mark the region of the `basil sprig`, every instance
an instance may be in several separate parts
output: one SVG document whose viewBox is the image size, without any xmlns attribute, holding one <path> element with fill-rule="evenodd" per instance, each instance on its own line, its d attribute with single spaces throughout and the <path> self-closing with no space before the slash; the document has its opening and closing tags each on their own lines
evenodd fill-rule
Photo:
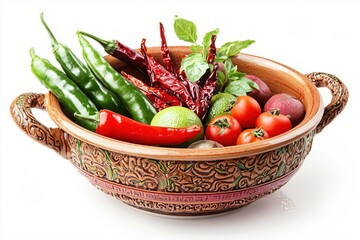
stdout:
<svg viewBox="0 0 360 240">
<path fill-rule="evenodd" d="M 188 79 L 192 82 L 198 81 L 206 72 L 211 67 L 207 62 L 207 57 L 209 50 L 212 35 L 216 35 L 220 32 L 218 28 L 215 29 L 206 33 L 203 38 L 202 44 L 198 44 L 197 28 L 194 22 L 175 16 L 174 25 L 174 29 L 177 37 L 181 40 L 191 43 L 190 49 L 193 52 L 182 59 L 180 69 L 184 71 Z M 254 88 L 258 89 L 258 85 L 249 79 L 245 78 L 245 74 L 237 71 L 237 66 L 234 66 L 230 58 L 238 54 L 242 50 L 248 47 L 256 41 L 252 40 L 245 40 L 243 41 L 234 41 L 223 44 L 217 52 L 215 61 L 218 62 L 224 63 L 225 69 L 225 73 L 218 71 L 218 80 L 217 82 L 220 87 L 220 90 L 228 92 L 237 96 L 241 95 L 245 95 Z"/>
<path fill-rule="evenodd" d="M 186 76 L 191 82 L 195 82 L 199 80 L 205 73 L 209 69 L 209 65 L 206 60 L 208 49 L 211 43 L 211 39 L 212 35 L 217 35 L 220 29 L 216 29 L 206 33 L 203 39 L 202 45 L 197 43 L 198 36 L 197 35 L 197 28 L 195 24 L 191 21 L 185 19 L 179 18 L 175 15 L 174 28 L 175 32 L 179 39 L 188 42 L 192 44 L 190 48 L 193 53 L 188 55 L 182 60 L 180 69 L 185 71 Z"/>
<path fill-rule="evenodd" d="M 229 58 L 225 60 L 224 65 L 225 71 L 223 72 L 219 71 L 218 74 L 218 78 L 217 83 L 219 86 L 219 91 L 222 92 L 227 92 L 232 94 L 236 96 L 239 96 L 246 95 L 246 93 L 252 91 L 255 87 L 255 89 L 259 89 L 258 85 L 250 79 L 246 78 L 246 74 L 241 72 L 237 71 L 237 66 L 235 66 L 232 62 L 230 58 Z"/>
</svg>

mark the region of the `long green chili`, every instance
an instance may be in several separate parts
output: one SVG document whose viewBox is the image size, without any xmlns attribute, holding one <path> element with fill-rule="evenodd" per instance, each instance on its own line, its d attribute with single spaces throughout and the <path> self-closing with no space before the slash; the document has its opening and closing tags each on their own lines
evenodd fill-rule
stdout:
<svg viewBox="0 0 360 240">
<path fill-rule="evenodd" d="M 93 102 L 82 92 L 80 88 L 61 71 L 51 64 L 47 59 L 41 58 L 36 54 L 33 48 L 30 49 L 31 63 L 31 69 L 33 73 L 45 87 L 49 89 L 57 98 L 64 109 L 64 112 L 75 122 L 81 126 L 92 131 L 96 130 L 97 125 L 94 121 L 83 119 L 73 117 L 75 113 L 87 116 L 91 116 L 98 115 L 98 110 Z"/>
<path fill-rule="evenodd" d="M 141 91 L 131 83 L 129 82 L 108 63 L 104 58 L 83 36 L 80 32 L 76 32 L 83 50 L 83 56 L 89 67 L 94 74 L 102 83 L 116 94 L 122 101 L 133 119 L 140 122 L 149 124 L 156 113 L 156 109 Z"/>
<path fill-rule="evenodd" d="M 116 95 L 100 83 L 96 78 L 91 72 L 89 68 L 76 56 L 72 50 L 65 45 L 61 43 L 59 43 L 46 23 L 43 17 L 43 12 L 40 17 L 43 24 L 50 38 L 53 51 L 56 59 L 68 77 L 77 84 L 82 91 L 88 96 L 99 109 L 108 109 L 123 115 L 128 115 L 128 114 L 123 104 Z"/>
</svg>

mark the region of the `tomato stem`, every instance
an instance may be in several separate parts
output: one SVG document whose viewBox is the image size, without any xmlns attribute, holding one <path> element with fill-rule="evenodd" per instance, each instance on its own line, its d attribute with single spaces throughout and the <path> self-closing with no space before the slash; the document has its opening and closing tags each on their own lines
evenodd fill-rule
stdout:
<svg viewBox="0 0 360 240">
<path fill-rule="evenodd" d="M 219 119 L 212 124 L 214 126 L 216 126 L 220 128 L 221 129 L 220 134 L 220 135 L 223 134 L 226 129 L 231 127 L 231 125 L 228 121 L 227 118 L 222 118 L 220 119 Z"/>
<path fill-rule="evenodd" d="M 253 134 L 256 138 L 263 139 L 263 138 L 265 134 L 263 129 L 260 128 L 262 127 L 258 128 L 257 128 L 253 130 Z"/>
</svg>

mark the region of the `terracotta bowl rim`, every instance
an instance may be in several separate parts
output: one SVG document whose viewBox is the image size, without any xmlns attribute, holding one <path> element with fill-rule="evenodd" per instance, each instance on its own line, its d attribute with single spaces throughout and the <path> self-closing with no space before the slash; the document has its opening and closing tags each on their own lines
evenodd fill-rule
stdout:
<svg viewBox="0 0 360 240">
<path fill-rule="evenodd" d="M 266 58 L 248 54 L 240 53 L 235 57 L 246 61 L 250 61 L 269 66 L 285 72 L 305 84 L 312 94 L 313 104 L 310 108 L 306 109 L 306 115 L 302 122 L 286 133 L 259 142 L 242 145 L 232 146 L 220 148 L 204 149 L 198 149 L 178 148 L 151 146 L 136 144 L 117 140 L 102 136 L 83 128 L 72 121 L 62 112 L 59 102 L 51 92 L 47 92 L 45 100 L 46 102 L 46 109 L 50 118 L 54 121 L 55 124 L 65 132 L 81 140 L 97 147 L 118 153 L 147 158 L 163 160 L 200 161 L 216 160 L 237 158 L 251 155 L 255 155 L 273 150 L 289 144 L 303 137 L 315 128 L 322 118 L 324 110 L 322 99 L 315 85 L 302 74 L 295 70 L 285 65 Z M 149 49 L 159 49 L 158 47 L 148 48 Z"/>
</svg>

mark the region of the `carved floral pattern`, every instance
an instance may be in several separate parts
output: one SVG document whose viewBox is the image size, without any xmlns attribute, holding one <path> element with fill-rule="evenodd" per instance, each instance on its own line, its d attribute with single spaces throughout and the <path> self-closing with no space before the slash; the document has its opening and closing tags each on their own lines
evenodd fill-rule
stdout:
<svg viewBox="0 0 360 240">
<path fill-rule="evenodd" d="M 81 141 L 71 136 L 68 137 L 69 144 L 72 150 L 72 156 L 71 160 L 74 165 L 81 170 L 103 179 L 120 184 L 146 190 L 152 190 L 164 192 L 189 193 L 200 192 L 221 192 L 246 188 L 251 187 L 274 180 L 295 170 L 303 161 L 310 150 L 314 133 L 310 132 L 309 134 L 285 146 L 271 151 L 256 155 L 243 157 L 237 159 L 208 161 L 168 161 L 151 159 L 110 152 Z"/>
</svg>

